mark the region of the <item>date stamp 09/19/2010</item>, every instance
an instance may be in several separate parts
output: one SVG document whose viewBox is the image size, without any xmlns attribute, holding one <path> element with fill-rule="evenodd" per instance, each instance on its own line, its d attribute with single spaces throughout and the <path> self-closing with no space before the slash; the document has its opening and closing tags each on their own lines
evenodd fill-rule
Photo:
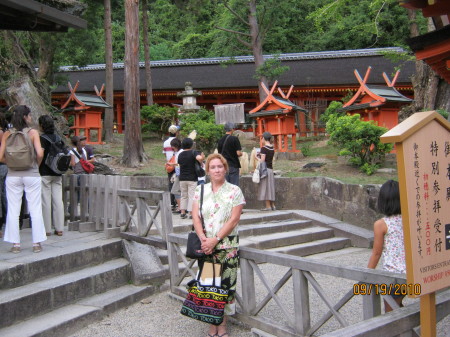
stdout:
<svg viewBox="0 0 450 337">
<path fill-rule="evenodd" d="M 410 295 L 417 296 L 421 295 L 421 284 L 382 284 L 360 283 L 355 283 L 353 287 L 353 295 L 372 295 L 370 294 L 378 295 L 390 295 L 403 296 Z"/>
</svg>

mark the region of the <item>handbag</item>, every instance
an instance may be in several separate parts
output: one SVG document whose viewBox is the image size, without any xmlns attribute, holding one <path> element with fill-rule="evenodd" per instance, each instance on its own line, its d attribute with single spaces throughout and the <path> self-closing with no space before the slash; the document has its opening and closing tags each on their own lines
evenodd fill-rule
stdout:
<svg viewBox="0 0 450 337">
<path fill-rule="evenodd" d="M 198 178 L 199 177 L 204 177 L 206 175 L 205 171 L 202 167 L 200 163 L 199 164 L 198 160 L 195 160 L 195 172 Z"/>
<path fill-rule="evenodd" d="M 260 162 L 259 171 L 260 175 L 260 179 L 261 179 L 265 178 L 268 174 L 267 169 L 267 164 L 264 160 L 263 162 Z"/>
<path fill-rule="evenodd" d="M 193 230 L 188 234 L 188 238 L 186 250 L 186 257 L 194 259 L 197 259 L 205 257 L 206 255 L 201 248 L 201 241 L 194 229 L 194 228 L 192 228 Z M 204 222 L 202 214 L 202 209 L 204 189 L 204 185 L 201 185 L 200 209 L 200 216 L 202 223 L 202 227 L 204 231 L 205 229 Z"/>
<path fill-rule="evenodd" d="M 228 290 L 227 290 L 215 285 L 215 269 L 213 265 L 213 285 L 211 286 L 201 285 L 200 280 L 201 270 L 198 274 L 196 279 L 191 280 L 188 284 L 188 293 L 181 309 L 181 314 L 186 316 L 209 324 L 220 325 L 223 321 L 225 308 L 228 298 Z"/>
<path fill-rule="evenodd" d="M 93 172 L 95 168 L 95 166 L 90 162 L 81 157 L 76 150 L 73 150 L 73 151 L 78 158 L 81 165 L 84 171 L 89 174 Z"/>
<path fill-rule="evenodd" d="M 252 181 L 255 183 L 259 183 L 260 181 L 260 173 L 259 168 L 260 164 L 259 161 L 253 173 L 252 177 Z"/>
<path fill-rule="evenodd" d="M 169 161 L 165 164 L 165 169 L 167 173 L 172 173 L 175 169 L 176 168 L 172 165 L 169 164 L 175 164 L 176 162 L 176 157 L 174 154 Z"/>
</svg>

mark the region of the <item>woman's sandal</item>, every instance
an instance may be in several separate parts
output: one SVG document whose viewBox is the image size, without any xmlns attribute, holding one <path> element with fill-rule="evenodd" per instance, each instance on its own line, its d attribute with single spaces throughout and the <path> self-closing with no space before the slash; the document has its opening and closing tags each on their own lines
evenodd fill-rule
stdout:
<svg viewBox="0 0 450 337">
<path fill-rule="evenodd" d="M 228 337 L 228 333 L 226 331 L 225 333 L 221 335 L 217 334 L 215 335 L 218 337 L 226 337 L 224 336 Z"/>
</svg>

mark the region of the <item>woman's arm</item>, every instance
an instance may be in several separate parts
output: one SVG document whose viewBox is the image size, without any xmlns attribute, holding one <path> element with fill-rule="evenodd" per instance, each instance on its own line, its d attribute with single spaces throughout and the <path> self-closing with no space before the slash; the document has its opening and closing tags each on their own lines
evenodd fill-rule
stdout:
<svg viewBox="0 0 450 337">
<path fill-rule="evenodd" d="M 373 269 L 375 269 L 377 265 L 382 254 L 384 242 L 384 237 L 387 232 L 387 226 L 384 220 L 382 219 L 378 219 L 374 224 L 374 240 L 372 252 L 367 267 Z"/>
<path fill-rule="evenodd" d="M 42 161 L 44 154 L 40 140 L 40 138 L 39 134 L 37 130 L 31 129 L 29 132 L 30 137 L 32 142 L 33 143 L 36 154 L 36 158 L 38 165 L 40 165 Z"/>
<path fill-rule="evenodd" d="M 265 162 L 266 154 L 261 153 L 260 156 L 260 162 Z"/>
<path fill-rule="evenodd" d="M 231 216 L 229 220 L 224 224 L 216 235 L 222 239 L 229 235 L 237 225 L 239 222 L 242 211 L 244 205 L 242 204 L 233 207 Z M 212 253 L 215 247 L 219 242 L 216 237 L 210 238 L 205 237 L 202 241 L 202 250 L 208 255 Z"/>
<path fill-rule="evenodd" d="M 5 157 L 6 143 L 6 139 L 9 137 L 10 133 L 11 132 L 8 131 L 4 132 L 2 138 L 0 148 L 0 162 L 5 162 Z"/>
</svg>

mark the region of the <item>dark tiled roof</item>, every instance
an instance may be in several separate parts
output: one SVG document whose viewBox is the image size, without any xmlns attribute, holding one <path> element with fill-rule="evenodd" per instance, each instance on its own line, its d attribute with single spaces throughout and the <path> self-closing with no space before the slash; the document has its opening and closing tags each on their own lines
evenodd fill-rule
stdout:
<svg viewBox="0 0 450 337">
<path fill-rule="evenodd" d="M 370 90 L 370 91 L 379 96 L 383 97 L 387 99 L 387 101 L 400 102 L 410 102 L 413 100 L 409 98 L 404 96 L 400 93 L 394 88 L 386 86 L 376 85 L 367 85 L 367 86 Z"/>
<path fill-rule="evenodd" d="M 102 97 L 94 95 L 86 94 L 76 93 L 76 97 L 82 102 L 88 106 L 93 107 L 111 108 L 111 107 Z"/>
<path fill-rule="evenodd" d="M 319 86 L 358 85 L 353 74 L 354 69 L 364 73 L 369 65 L 374 69 L 371 81 L 375 84 L 384 84 L 381 72 L 393 73 L 396 64 L 381 55 L 381 51 L 400 51 L 400 48 L 382 48 L 378 49 L 372 49 L 337 51 L 309 53 L 281 54 L 280 59 L 283 65 L 287 65 L 290 69 L 278 79 L 279 86 L 293 86 L 298 87 Z M 191 82 L 196 90 L 232 88 L 256 88 L 257 80 L 253 78 L 255 69 L 252 56 L 234 57 L 235 62 L 224 67 L 223 63 L 231 58 L 195 59 L 159 61 L 152 61 L 152 84 L 154 90 L 172 90 L 183 91 L 186 80 Z M 67 76 L 67 80 L 73 83 L 81 81 L 77 91 L 91 92 L 94 85 L 100 85 L 105 82 L 105 65 L 92 65 L 83 68 L 63 67 L 59 74 Z M 123 91 L 124 77 L 123 64 L 115 64 L 114 71 L 114 91 Z M 407 62 L 403 67 L 397 82 L 410 84 L 410 77 L 415 71 L 414 62 Z M 140 88 L 145 89 L 145 69 L 141 65 L 140 74 Z M 68 92 L 67 85 L 56 87 L 55 92 Z"/>
</svg>

